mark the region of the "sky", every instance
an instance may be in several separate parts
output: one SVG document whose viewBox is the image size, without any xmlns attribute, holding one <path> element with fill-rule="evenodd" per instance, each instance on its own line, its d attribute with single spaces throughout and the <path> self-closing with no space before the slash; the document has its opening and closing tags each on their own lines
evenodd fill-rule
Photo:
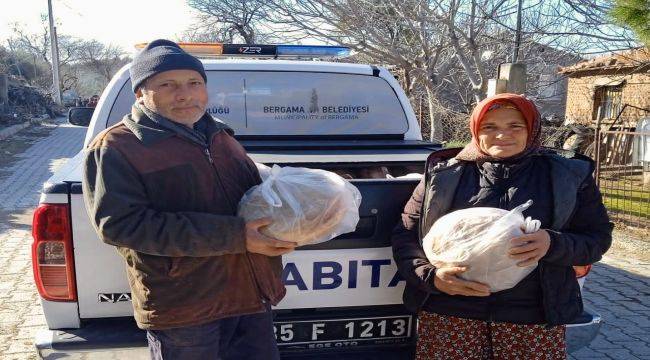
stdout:
<svg viewBox="0 0 650 360">
<path fill-rule="evenodd" d="M 53 11 L 57 26 L 57 33 L 73 36 L 89 40 L 93 39 L 106 44 L 120 45 L 128 54 L 134 50 L 133 45 L 137 43 L 147 42 L 157 38 L 168 38 L 173 40 L 193 23 L 193 11 L 187 4 L 185 0 L 110 0 L 106 1 L 94 0 L 52 0 Z M 47 14 L 47 0 L 0 0 L 0 43 L 6 44 L 6 39 L 11 36 L 11 23 L 20 22 L 28 32 L 41 32 L 41 14 Z"/>
</svg>

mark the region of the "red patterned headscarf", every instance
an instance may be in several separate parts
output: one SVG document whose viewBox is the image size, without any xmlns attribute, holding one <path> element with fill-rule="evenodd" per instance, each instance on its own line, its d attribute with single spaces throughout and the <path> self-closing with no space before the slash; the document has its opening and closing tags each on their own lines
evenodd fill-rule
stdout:
<svg viewBox="0 0 650 360">
<path fill-rule="evenodd" d="M 538 150 L 541 146 L 541 118 L 538 110 L 535 104 L 530 100 L 524 96 L 510 93 L 502 93 L 487 98 L 478 103 L 471 114 L 469 126 L 472 136 L 472 141 L 455 157 L 460 160 L 484 162 L 487 161 L 499 161 L 504 159 L 494 157 L 482 151 L 479 146 L 478 135 L 481 123 L 484 119 L 486 113 L 491 110 L 503 107 L 517 109 L 523 116 L 526 122 L 528 134 L 526 147 L 521 153 L 507 159 L 512 160 L 524 157 Z"/>
</svg>

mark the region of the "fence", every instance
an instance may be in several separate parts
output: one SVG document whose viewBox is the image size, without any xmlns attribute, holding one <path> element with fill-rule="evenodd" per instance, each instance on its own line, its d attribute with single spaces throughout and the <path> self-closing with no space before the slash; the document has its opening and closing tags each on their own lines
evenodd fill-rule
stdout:
<svg viewBox="0 0 650 360">
<path fill-rule="evenodd" d="M 600 131 L 597 136 L 595 156 L 597 164 L 596 178 L 603 196 L 604 202 L 613 221 L 618 223 L 647 231 L 650 231 L 650 132 L 635 132 L 619 130 L 610 130 L 608 131 Z"/>
</svg>

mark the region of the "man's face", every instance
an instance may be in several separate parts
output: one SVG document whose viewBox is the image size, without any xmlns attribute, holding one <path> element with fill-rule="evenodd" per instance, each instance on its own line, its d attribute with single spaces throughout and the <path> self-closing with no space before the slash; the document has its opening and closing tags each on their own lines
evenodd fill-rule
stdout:
<svg viewBox="0 0 650 360">
<path fill-rule="evenodd" d="M 153 111 L 173 121 L 190 127 L 202 117 L 205 112 L 208 100 L 207 88 L 204 80 L 200 74 L 193 70 L 170 70 L 155 75 L 147 79 L 141 87 L 137 90 L 136 95 L 137 101 Z"/>
<path fill-rule="evenodd" d="M 492 156 L 500 158 L 507 158 L 523 152 L 526 147 L 528 135 L 526 122 L 522 114 L 518 110 L 509 108 L 499 108 L 486 113 L 484 118 L 480 124 L 478 135 L 479 144 L 482 151 Z"/>
</svg>

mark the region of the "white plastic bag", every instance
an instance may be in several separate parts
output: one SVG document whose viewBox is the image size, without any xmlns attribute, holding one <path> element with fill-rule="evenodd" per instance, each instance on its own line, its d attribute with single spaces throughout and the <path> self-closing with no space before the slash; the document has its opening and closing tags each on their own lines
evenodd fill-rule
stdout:
<svg viewBox="0 0 650 360">
<path fill-rule="evenodd" d="M 296 242 L 301 245 L 323 242 L 342 234 L 354 231 L 359 220 L 359 208 L 361 201 L 361 194 L 356 187 L 336 174 L 325 170 L 290 167 L 281 167 L 274 165 L 269 174 L 260 185 L 254 187 L 245 194 L 239 205 L 238 214 L 248 221 L 268 217 L 272 219 L 272 223 L 260 230 L 266 235 L 277 239 Z"/>
<path fill-rule="evenodd" d="M 509 211 L 497 208 L 479 207 L 465 209 L 452 212 L 438 219 L 423 239 L 423 247 L 428 260 L 437 267 L 454 266 L 467 266 L 469 270 L 459 275 L 463 279 L 480 282 L 489 286 L 491 293 L 512 288 L 535 269 L 537 264 L 526 267 L 517 267 L 517 261 L 510 258 L 507 253 L 511 247 L 511 240 L 516 237 L 539 230 L 540 222 L 529 217 L 524 220 L 523 211 L 532 205 L 532 200 L 529 201 Z"/>
<path fill-rule="evenodd" d="M 259 173 L 262 180 L 263 181 L 267 179 L 271 174 L 271 167 L 261 163 L 255 163 Z"/>
</svg>

